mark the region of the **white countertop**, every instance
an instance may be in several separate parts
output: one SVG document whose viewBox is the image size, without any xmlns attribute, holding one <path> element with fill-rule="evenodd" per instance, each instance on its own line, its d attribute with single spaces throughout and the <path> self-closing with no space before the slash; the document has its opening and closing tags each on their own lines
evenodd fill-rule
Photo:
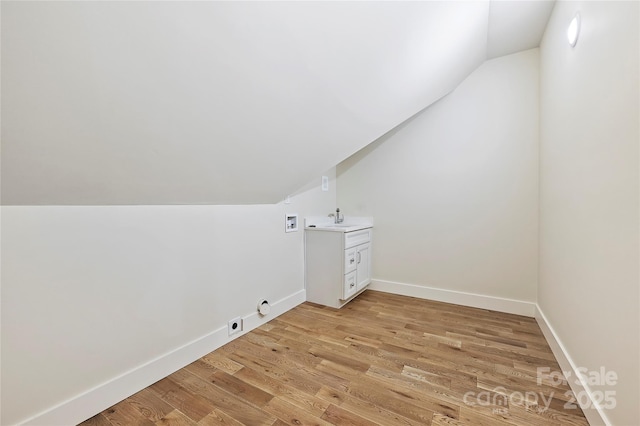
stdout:
<svg viewBox="0 0 640 426">
<path fill-rule="evenodd" d="M 341 232 L 343 233 L 356 231 L 373 227 L 373 222 L 372 218 L 366 217 L 345 217 L 344 222 L 336 224 L 331 218 L 323 216 L 318 216 L 316 217 L 311 217 L 305 218 L 305 230 L 314 231 L 320 231 Z"/>
</svg>

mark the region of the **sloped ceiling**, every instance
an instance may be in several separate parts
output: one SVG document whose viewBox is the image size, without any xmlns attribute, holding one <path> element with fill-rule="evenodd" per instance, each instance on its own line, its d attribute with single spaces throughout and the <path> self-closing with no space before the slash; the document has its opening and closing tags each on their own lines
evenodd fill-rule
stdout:
<svg viewBox="0 0 640 426">
<path fill-rule="evenodd" d="M 490 1 L 487 58 L 490 59 L 538 47 L 555 3 L 551 1 Z"/>
<path fill-rule="evenodd" d="M 504 24 L 506 5 L 495 6 L 488 1 L 367 2 L 1 2 L 2 63 L 2 142 L 2 203 L 6 205 L 179 204 L 234 204 L 275 203 L 452 90 L 488 57 L 537 46 L 548 16 L 529 20 L 520 13 L 519 30 L 536 34 L 514 45 L 514 31 Z M 534 5 L 548 2 L 514 2 L 538 10 Z"/>
</svg>

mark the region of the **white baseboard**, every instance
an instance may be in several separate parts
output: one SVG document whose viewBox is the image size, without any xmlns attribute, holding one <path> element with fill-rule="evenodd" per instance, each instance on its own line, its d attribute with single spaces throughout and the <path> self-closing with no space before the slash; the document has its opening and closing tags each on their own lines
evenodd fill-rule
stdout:
<svg viewBox="0 0 640 426">
<path fill-rule="evenodd" d="M 529 302 L 476 294 L 409 284 L 380 280 L 373 280 L 368 288 L 374 290 L 419 298 L 467 306 L 532 317 L 534 316 L 536 304 Z"/>
<path fill-rule="evenodd" d="M 19 423 L 23 425 L 49 425 L 47 426 L 77 424 L 98 413 L 161 379 L 240 336 L 250 331 L 302 303 L 306 300 L 306 290 L 302 290 L 271 304 L 271 313 L 266 316 L 262 317 L 256 312 L 243 317 L 243 331 L 233 336 L 228 337 L 228 329 L 226 325 L 129 371 L 60 404 Z"/>
<path fill-rule="evenodd" d="M 575 395 L 588 395 L 590 402 L 589 407 L 581 407 L 590 425 L 593 426 L 611 425 L 603 409 L 596 403 L 590 388 L 582 379 L 577 367 L 546 317 L 538 305 L 536 305 L 535 314 L 535 318 L 541 329 L 547 341 L 563 372 L 570 372 L 571 374 L 568 383 Z M 583 398 L 577 398 L 580 402 Z M 580 378 L 576 381 L 574 378 Z"/>
</svg>

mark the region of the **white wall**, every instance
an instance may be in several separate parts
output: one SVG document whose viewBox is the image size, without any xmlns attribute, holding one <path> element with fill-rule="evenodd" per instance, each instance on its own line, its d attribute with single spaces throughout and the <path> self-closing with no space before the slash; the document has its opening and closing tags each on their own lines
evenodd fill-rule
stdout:
<svg viewBox="0 0 640 426">
<path fill-rule="evenodd" d="M 334 2 L 104 1 L 2 2 L 2 205 L 94 205 L 241 204 L 272 203 L 355 152 L 453 88 L 484 60 L 486 52 L 489 0 L 470 2 Z"/>
<path fill-rule="evenodd" d="M 258 300 L 263 297 L 274 302 L 303 290 L 303 231 L 284 234 L 284 213 L 299 213 L 301 221 L 305 215 L 316 215 L 335 210 L 335 173 L 330 173 L 330 192 L 320 192 L 320 177 L 304 191 L 292 197 L 292 204 L 240 206 L 74 206 L 2 207 L 2 413 L 1 424 L 9 425 L 38 414 L 222 327 L 225 338 L 227 320 L 255 312 Z M 62 424 L 70 424 L 83 418 L 67 418 Z M 105 400 L 102 409 L 118 401 Z M 158 379 L 172 371 L 158 371 Z M 138 390 L 131 387 L 121 398 Z"/>
<path fill-rule="evenodd" d="M 381 139 L 338 166 L 338 204 L 347 215 L 373 216 L 375 220 L 375 241 L 373 253 L 373 274 L 376 281 L 394 282 L 394 292 L 404 288 L 410 294 L 427 294 L 412 285 L 535 303 L 537 282 L 538 112 L 538 49 L 520 53 L 488 61 L 473 73 L 453 92 Z M 528 314 L 534 314 L 530 303 Z"/>
<path fill-rule="evenodd" d="M 596 391 L 612 390 L 616 392 L 617 407 L 604 413 L 612 424 L 627 425 L 640 424 L 639 401 L 639 253 L 638 249 L 639 215 L 639 76 L 639 2 L 571 2 L 557 2 L 540 49 L 541 53 L 540 264 L 539 306 L 575 366 L 597 371 L 603 366 L 619 375 L 617 386 L 592 387 Z M 574 49 L 569 46 L 565 35 L 568 24 L 577 11 L 581 13 L 582 21 L 580 37 Z"/>
</svg>

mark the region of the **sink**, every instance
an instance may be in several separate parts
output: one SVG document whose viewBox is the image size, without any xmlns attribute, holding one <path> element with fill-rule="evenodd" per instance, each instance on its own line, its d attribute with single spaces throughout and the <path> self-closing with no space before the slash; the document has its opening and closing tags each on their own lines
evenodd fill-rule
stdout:
<svg viewBox="0 0 640 426">
<path fill-rule="evenodd" d="M 311 231 L 329 231 L 342 233 L 356 231 L 373 227 L 373 220 L 369 217 L 362 217 L 348 216 L 344 218 L 344 222 L 340 223 L 335 223 L 333 218 L 324 216 L 305 217 L 305 229 Z"/>
<path fill-rule="evenodd" d="M 369 228 L 373 226 L 369 223 L 341 223 L 337 224 L 333 223 L 321 223 L 314 226 L 309 226 L 305 228 L 311 230 L 328 231 L 349 232 Z"/>
</svg>

